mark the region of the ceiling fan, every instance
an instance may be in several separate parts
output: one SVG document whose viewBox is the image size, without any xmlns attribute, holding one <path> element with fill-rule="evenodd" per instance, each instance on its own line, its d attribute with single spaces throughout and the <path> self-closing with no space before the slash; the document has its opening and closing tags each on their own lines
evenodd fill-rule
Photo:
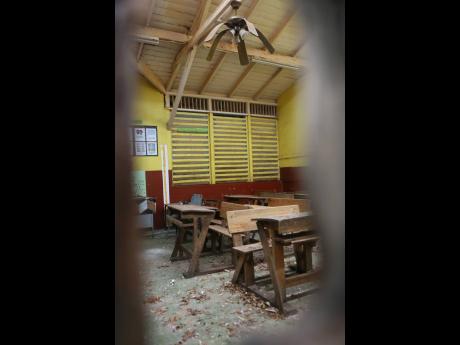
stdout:
<svg viewBox="0 0 460 345">
<path fill-rule="evenodd" d="M 228 28 L 218 33 L 214 40 L 206 60 L 211 61 L 219 42 L 228 31 L 232 36 L 233 40 L 237 46 L 240 63 L 241 65 L 245 65 L 249 64 L 249 60 L 246 49 L 244 38 L 246 35 L 251 34 L 259 38 L 262 42 L 269 52 L 273 54 L 275 50 L 263 33 L 255 27 L 253 23 L 249 22 L 247 19 L 237 15 L 237 11 L 241 5 L 242 1 L 240 0 L 234 0 L 230 3 L 234 11 L 235 11 L 233 16 L 223 23 L 220 23 L 211 30 L 203 42 L 211 41 L 219 29 L 224 25 Z"/>
</svg>

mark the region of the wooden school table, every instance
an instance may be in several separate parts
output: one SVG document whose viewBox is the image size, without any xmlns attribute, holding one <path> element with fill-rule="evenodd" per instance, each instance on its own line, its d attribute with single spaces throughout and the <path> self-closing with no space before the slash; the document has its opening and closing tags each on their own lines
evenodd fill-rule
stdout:
<svg viewBox="0 0 460 345">
<path fill-rule="evenodd" d="M 287 298 L 286 293 L 286 288 L 305 283 L 317 279 L 319 275 L 319 270 L 314 271 L 312 264 L 312 248 L 320 238 L 311 231 L 311 213 L 307 212 L 282 216 L 270 216 L 254 218 L 256 222 L 266 262 L 268 263 L 270 274 L 274 289 L 274 303 L 281 313 L 285 313 L 286 309 L 283 304 L 286 300 L 305 295 L 307 291 L 293 294 Z M 286 277 L 284 267 L 285 267 L 284 256 L 284 246 L 293 245 L 297 264 L 296 274 Z M 268 240 L 271 239 L 271 247 Z"/>
<path fill-rule="evenodd" d="M 175 245 L 170 260 L 173 261 L 190 259 L 190 264 L 188 270 L 183 274 L 186 279 L 197 275 L 221 271 L 232 267 L 232 265 L 222 266 L 217 268 L 213 268 L 209 270 L 199 270 L 199 258 L 202 254 L 208 232 L 208 230 L 211 220 L 215 217 L 216 208 L 186 204 L 168 204 L 166 207 L 167 213 L 166 217 L 168 222 L 177 226 L 179 230 L 177 234 Z M 184 246 L 184 240 L 187 229 L 193 229 L 192 251 Z M 188 224 L 184 220 L 192 220 Z"/>
</svg>

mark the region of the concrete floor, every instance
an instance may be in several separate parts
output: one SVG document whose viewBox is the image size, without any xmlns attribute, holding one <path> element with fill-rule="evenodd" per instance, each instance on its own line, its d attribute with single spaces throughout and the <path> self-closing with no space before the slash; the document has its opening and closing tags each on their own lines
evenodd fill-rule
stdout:
<svg viewBox="0 0 460 345">
<path fill-rule="evenodd" d="M 144 311 L 146 323 L 146 339 L 148 344 L 162 345 L 191 344 L 209 345 L 216 344 L 237 344 L 250 335 L 261 334 L 275 334 L 296 326 L 302 312 L 308 308 L 310 296 L 304 296 L 289 303 L 298 307 L 299 313 L 285 318 L 278 314 L 276 309 L 253 294 L 231 284 L 232 270 L 184 279 L 181 274 L 188 269 L 189 260 L 173 262 L 169 260 L 174 244 L 175 232 L 157 232 L 154 238 L 148 237 L 142 239 L 141 259 L 143 264 L 141 271 L 144 287 Z M 211 256 L 200 259 L 200 263 L 214 264 L 231 261 L 229 253 L 222 256 Z M 256 259 L 256 276 L 268 273 L 261 253 Z M 317 259 L 315 253 L 314 264 Z"/>
</svg>

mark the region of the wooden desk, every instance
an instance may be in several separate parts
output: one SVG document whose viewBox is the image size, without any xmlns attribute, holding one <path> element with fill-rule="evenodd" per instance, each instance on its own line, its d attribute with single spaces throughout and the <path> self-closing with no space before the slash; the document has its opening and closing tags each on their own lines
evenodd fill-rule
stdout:
<svg viewBox="0 0 460 345">
<path fill-rule="evenodd" d="M 224 200 L 229 202 L 249 204 L 255 205 L 254 204 L 262 205 L 266 205 L 267 203 L 267 197 L 262 196 L 250 195 L 224 195 Z"/>
<path fill-rule="evenodd" d="M 266 261 L 267 261 L 274 290 L 274 305 L 279 309 L 281 313 L 285 313 L 285 308 L 283 304 L 286 300 L 301 295 L 305 295 L 306 292 L 287 297 L 286 294 L 286 288 L 318 279 L 318 271 L 314 271 L 312 265 L 312 248 L 316 243 L 319 238 L 312 230 L 311 219 L 311 213 L 307 212 L 283 216 L 273 216 L 254 218 L 257 223 L 257 226 Z M 284 246 L 293 245 L 297 264 L 297 273 L 286 278 L 284 268 Z"/>
<path fill-rule="evenodd" d="M 188 270 L 183 274 L 186 279 L 197 275 L 221 271 L 233 266 L 216 268 L 206 271 L 200 271 L 199 266 L 199 258 L 202 254 L 208 232 L 209 225 L 215 214 L 217 208 L 211 207 L 201 206 L 186 204 L 169 204 L 166 206 L 167 212 L 167 221 L 178 226 L 179 230 L 176 239 L 175 245 L 170 260 L 174 261 L 186 259 L 190 259 L 190 264 Z M 184 245 L 184 239 L 187 228 L 193 228 L 193 232 L 192 251 L 189 251 Z M 192 220 L 192 223 L 183 223 L 187 219 Z"/>
</svg>

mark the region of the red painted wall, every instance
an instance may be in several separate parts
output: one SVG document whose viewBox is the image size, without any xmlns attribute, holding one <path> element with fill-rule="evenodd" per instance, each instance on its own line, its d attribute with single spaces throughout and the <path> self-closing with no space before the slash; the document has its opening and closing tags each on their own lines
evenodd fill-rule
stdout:
<svg viewBox="0 0 460 345">
<path fill-rule="evenodd" d="M 283 191 L 288 192 L 306 191 L 307 187 L 304 182 L 305 178 L 305 168 L 301 167 L 285 167 L 280 169 L 280 176 L 282 183 L 283 187 Z"/>
<path fill-rule="evenodd" d="M 214 184 L 186 185 L 187 186 L 173 186 L 171 180 L 173 172 L 169 171 L 170 181 L 170 202 L 177 202 L 191 199 L 192 194 L 202 194 L 205 199 L 222 200 L 224 194 L 254 194 L 258 191 L 269 191 L 278 192 L 283 191 L 283 186 L 281 181 L 238 182 L 234 182 Z M 162 176 L 161 171 L 146 171 L 147 196 L 156 197 L 157 201 L 157 211 L 155 221 L 155 228 L 160 229 L 164 227 L 164 204 L 163 199 Z"/>
</svg>

